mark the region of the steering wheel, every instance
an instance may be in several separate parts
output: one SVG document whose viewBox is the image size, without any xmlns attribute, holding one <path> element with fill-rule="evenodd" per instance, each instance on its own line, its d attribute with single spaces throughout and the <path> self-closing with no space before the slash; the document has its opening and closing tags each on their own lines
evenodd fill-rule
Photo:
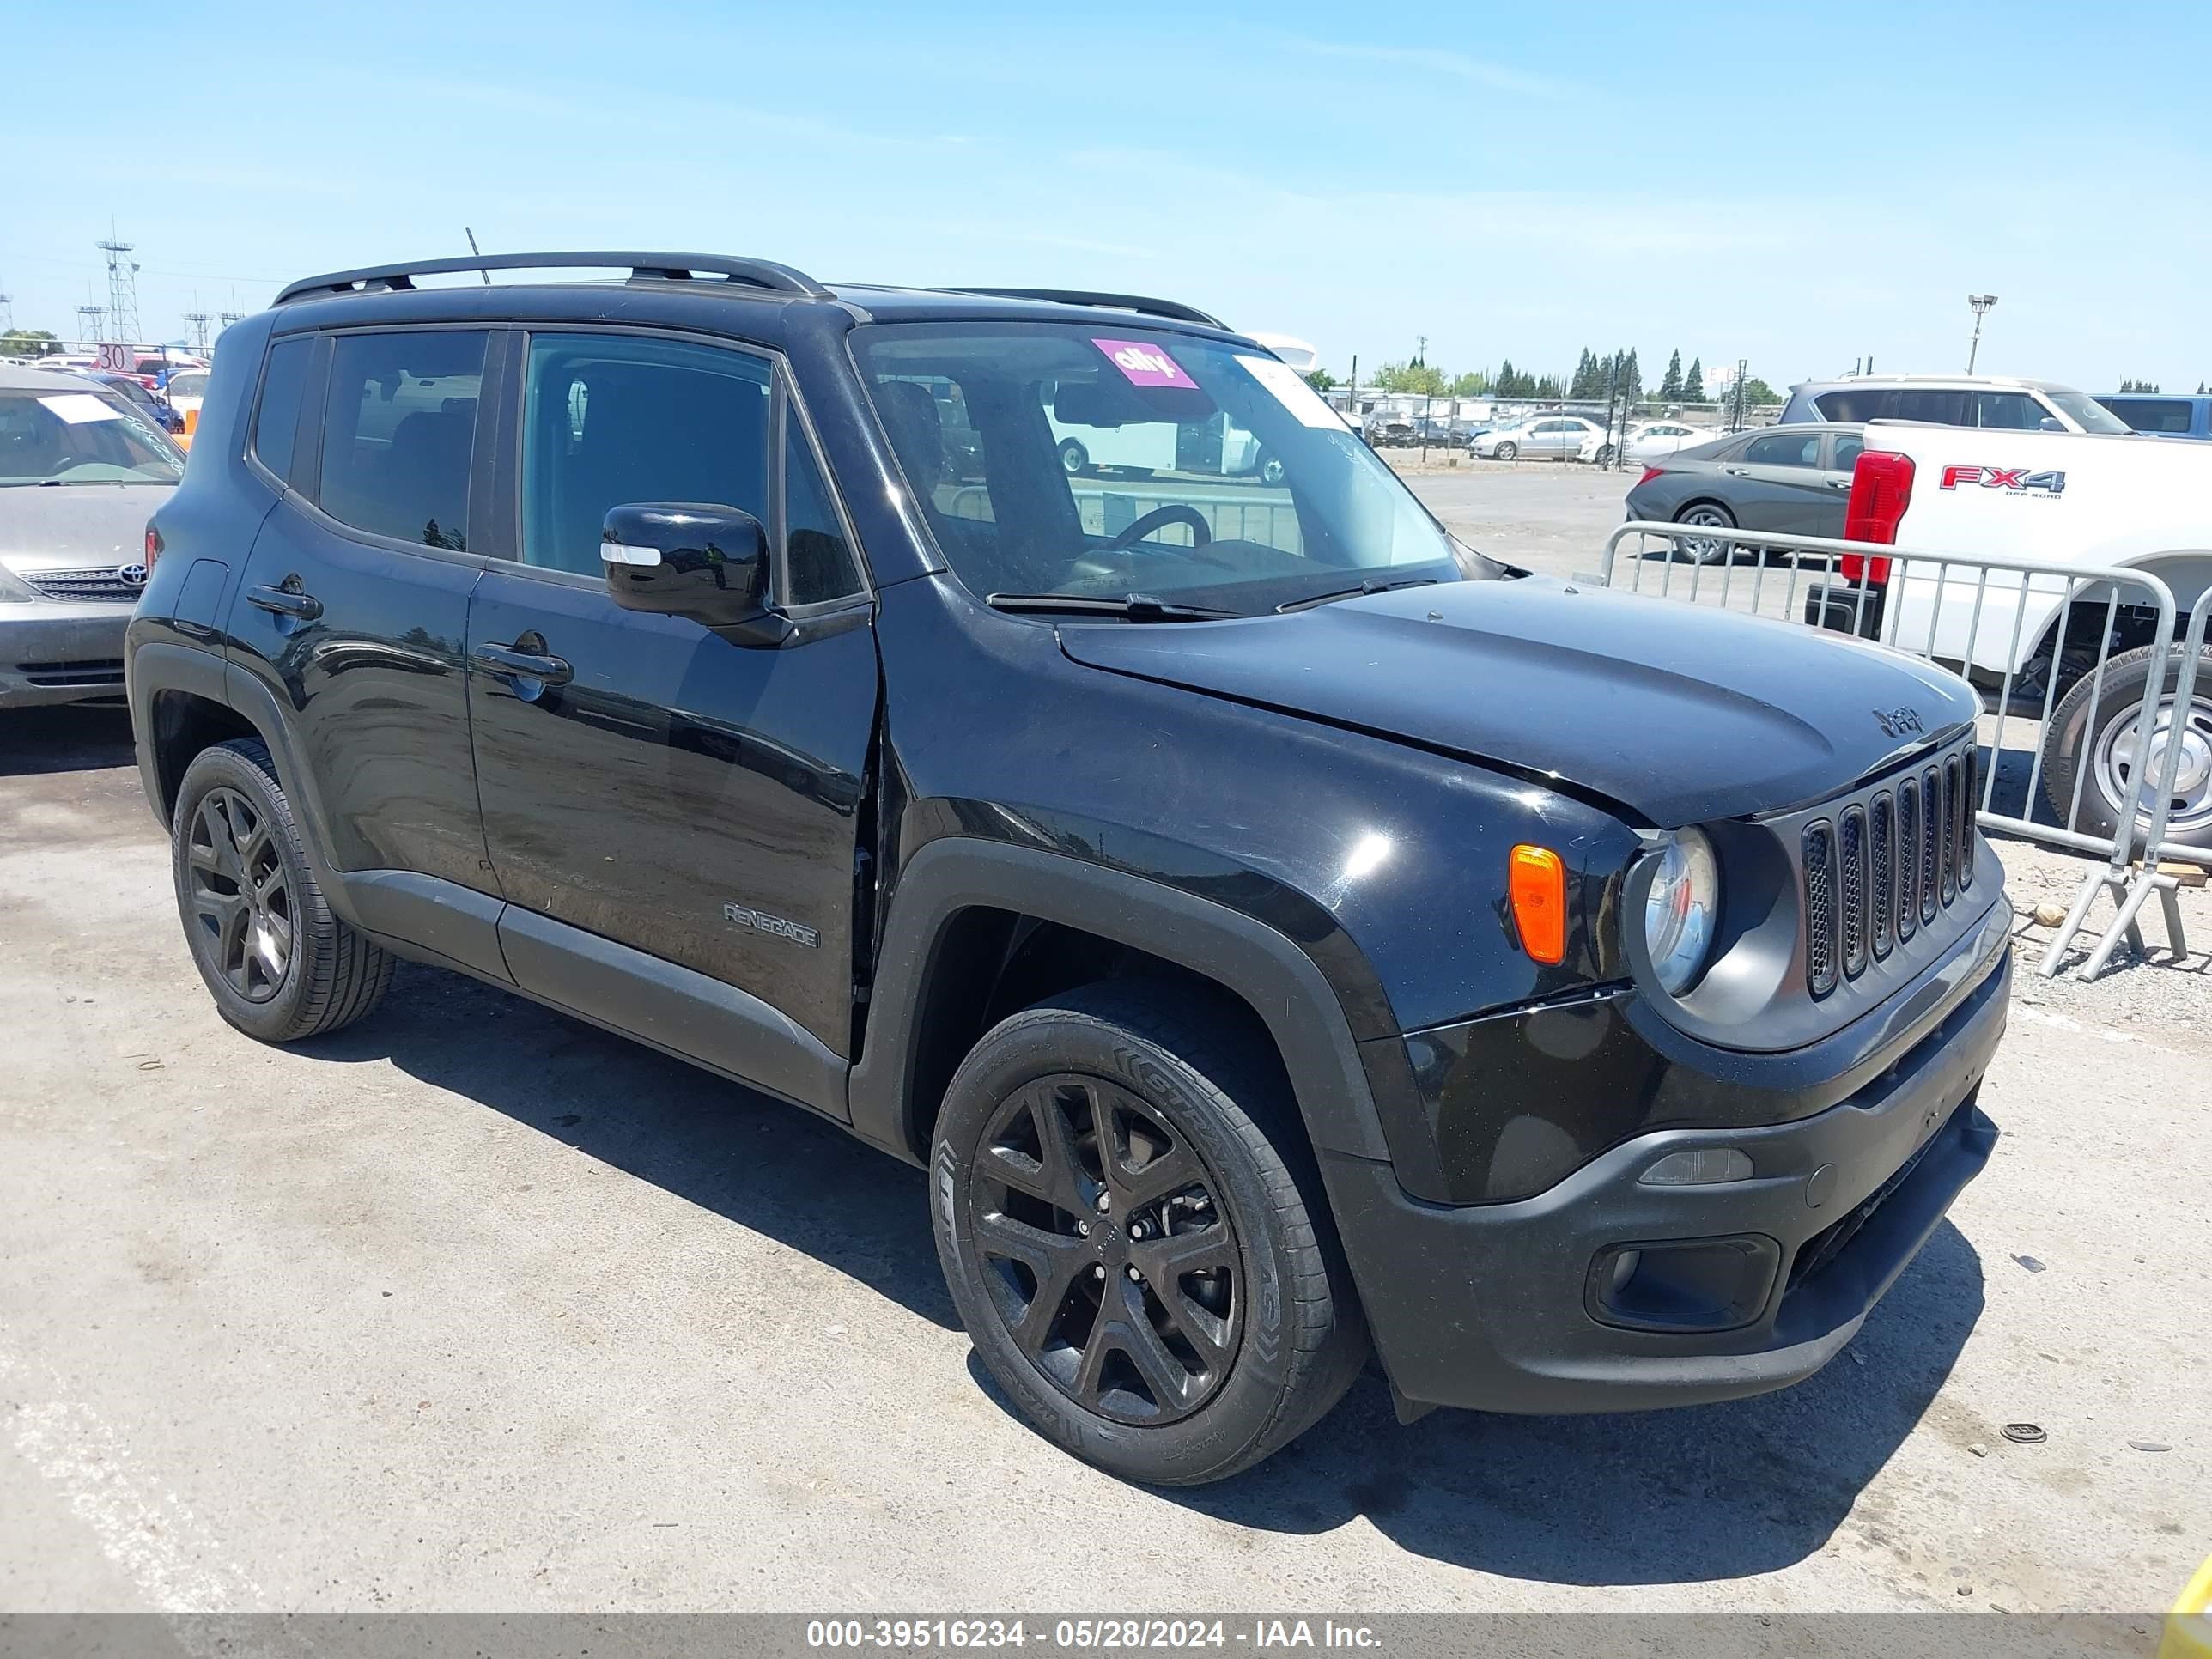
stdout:
<svg viewBox="0 0 2212 1659">
<path fill-rule="evenodd" d="M 1195 508 L 1183 503 L 1170 503 L 1143 514 L 1125 528 L 1109 545 L 1105 551 L 1129 550 L 1145 537 L 1170 523 L 1184 523 L 1192 529 L 1194 548 L 1203 548 L 1212 541 L 1211 525 Z"/>
</svg>

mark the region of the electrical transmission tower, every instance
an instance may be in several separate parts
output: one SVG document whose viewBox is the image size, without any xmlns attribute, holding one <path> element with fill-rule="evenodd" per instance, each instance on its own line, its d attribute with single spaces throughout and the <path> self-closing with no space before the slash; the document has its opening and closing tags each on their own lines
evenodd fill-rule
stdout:
<svg viewBox="0 0 2212 1659">
<path fill-rule="evenodd" d="M 134 246 L 118 240 L 112 228 L 110 239 L 94 245 L 107 255 L 109 283 L 109 314 L 112 317 L 118 340 L 137 343 L 140 334 L 136 280 L 140 266 L 127 257 L 134 252 Z"/>
<path fill-rule="evenodd" d="M 106 307 L 88 304 L 76 307 L 76 313 L 83 321 L 83 330 L 86 339 L 94 343 L 105 342 L 106 337 L 101 322 L 106 313 Z"/>
<path fill-rule="evenodd" d="M 192 325 L 196 351 L 204 355 L 206 349 L 206 328 L 211 314 L 202 311 L 182 313 L 182 319 Z"/>
</svg>

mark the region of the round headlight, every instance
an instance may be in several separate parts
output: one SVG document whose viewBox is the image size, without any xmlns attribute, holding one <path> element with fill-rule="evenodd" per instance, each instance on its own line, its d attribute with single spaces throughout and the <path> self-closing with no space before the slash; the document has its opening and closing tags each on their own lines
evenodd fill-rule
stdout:
<svg viewBox="0 0 2212 1659">
<path fill-rule="evenodd" d="M 1678 831 L 1661 854 L 1645 902 L 1644 921 L 1648 953 L 1662 985 L 1671 994 L 1680 994 L 1692 985 L 1704 968 L 1715 932 L 1719 895 L 1717 864 L 1709 839 L 1697 830 Z"/>
</svg>

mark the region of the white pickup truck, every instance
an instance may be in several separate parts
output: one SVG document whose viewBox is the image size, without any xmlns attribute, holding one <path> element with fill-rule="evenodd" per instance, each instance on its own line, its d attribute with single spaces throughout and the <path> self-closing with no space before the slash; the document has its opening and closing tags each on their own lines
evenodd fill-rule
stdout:
<svg viewBox="0 0 2212 1659">
<path fill-rule="evenodd" d="M 2089 772 L 2072 829 L 2110 836 L 2134 768 L 2158 763 L 2170 743 L 2183 746 L 2172 809 L 2172 834 L 2185 842 L 2212 842 L 2212 664 L 2205 668 L 2186 711 L 2173 708 L 2182 631 L 2191 607 L 2212 583 L 2212 444 L 2170 443 L 2142 437 L 1871 423 L 1853 478 L 1844 538 L 1897 546 L 1899 556 L 1844 556 L 1833 579 L 1808 599 L 1808 620 L 1926 653 L 1956 668 L 1989 692 L 2001 694 L 2010 677 L 2013 708 L 2039 715 L 2054 672 L 2058 695 L 2044 739 L 2043 788 L 2063 822 L 2073 800 L 2075 767 L 2087 757 Z M 2141 709 L 2152 673 L 2156 614 L 2142 588 L 1938 563 L 1946 553 L 2052 562 L 2065 568 L 2137 569 L 2163 580 L 2176 599 L 2175 647 L 2164 668 L 2166 702 L 2146 744 Z M 2111 653 L 2100 685 L 2090 677 L 2101 646 Z"/>
</svg>

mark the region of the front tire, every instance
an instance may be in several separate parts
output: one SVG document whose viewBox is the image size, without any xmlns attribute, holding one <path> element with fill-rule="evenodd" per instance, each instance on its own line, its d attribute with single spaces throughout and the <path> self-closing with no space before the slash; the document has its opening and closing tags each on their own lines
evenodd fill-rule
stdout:
<svg viewBox="0 0 2212 1659">
<path fill-rule="evenodd" d="M 1080 475 L 1090 465 L 1087 451 L 1080 442 L 1071 439 L 1063 441 L 1059 447 L 1058 453 L 1064 472 L 1070 477 Z"/>
<path fill-rule="evenodd" d="M 1260 481 L 1264 484 L 1271 487 L 1279 485 L 1283 480 L 1285 470 L 1282 459 L 1273 453 L 1262 451 L 1255 470 Z"/>
<path fill-rule="evenodd" d="M 972 1051 L 949 1085 L 933 1154 L 932 1215 L 946 1281 L 983 1364 L 1025 1419 L 1073 1453 L 1126 1480 L 1188 1486 L 1229 1477 L 1269 1455 L 1326 1414 L 1357 1376 L 1368 1350 L 1367 1334 L 1280 1068 L 1238 1007 L 1182 989 L 1132 982 L 1093 984 L 1027 1009 L 999 1024 Z"/>
<path fill-rule="evenodd" d="M 1494 458 L 1501 461 L 1513 461 L 1518 455 L 1517 443 L 1509 441 L 1498 443 L 1493 452 Z"/>
<path fill-rule="evenodd" d="M 2047 804 L 2059 823 L 2100 838 L 2117 835 L 2122 799 L 2139 766 L 2149 765 L 2154 785 L 2168 745 L 2179 742 L 2181 750 L 2166 833 L 2173 841 L 2200 844 L 2212 842 L 2212 649 L 2203 655 L 2187 710 L 2175 708 L 2183 653 L 2177 648 L 2168 651 L 2158 710 L 2148 745 L 2142 741 L 2142 711 L 2157 650 L 2144 646 L 2109 659 L 2100 687 L 2094 673 L 2079 678 L 2054 708 L 2043 743 L 2043 787 Z M 2141 854 L 2152 803 L 2147 793 L 2135 828 L 2134 849 Z M 2087 775 L 2081 780 L 2078 823 L 2065 825 L 2078 774 L 2086 764 Z M 2089 725 L 2093 692 L 2097 704 L 2094 730 Z"/>
<path fill-rule="evenodd" d="M 173 873 L 178 904 L 194 963 L 225 1021 L 264 1042 L 283 1043 L 337 1030 L 370 1012 L 389 984 L 393 959 L 330 911 L 307 862 L 290 806 L 264 743 L 240 738 L 204 750 L 186 767 L 172 817 Z"/>
</svg>

